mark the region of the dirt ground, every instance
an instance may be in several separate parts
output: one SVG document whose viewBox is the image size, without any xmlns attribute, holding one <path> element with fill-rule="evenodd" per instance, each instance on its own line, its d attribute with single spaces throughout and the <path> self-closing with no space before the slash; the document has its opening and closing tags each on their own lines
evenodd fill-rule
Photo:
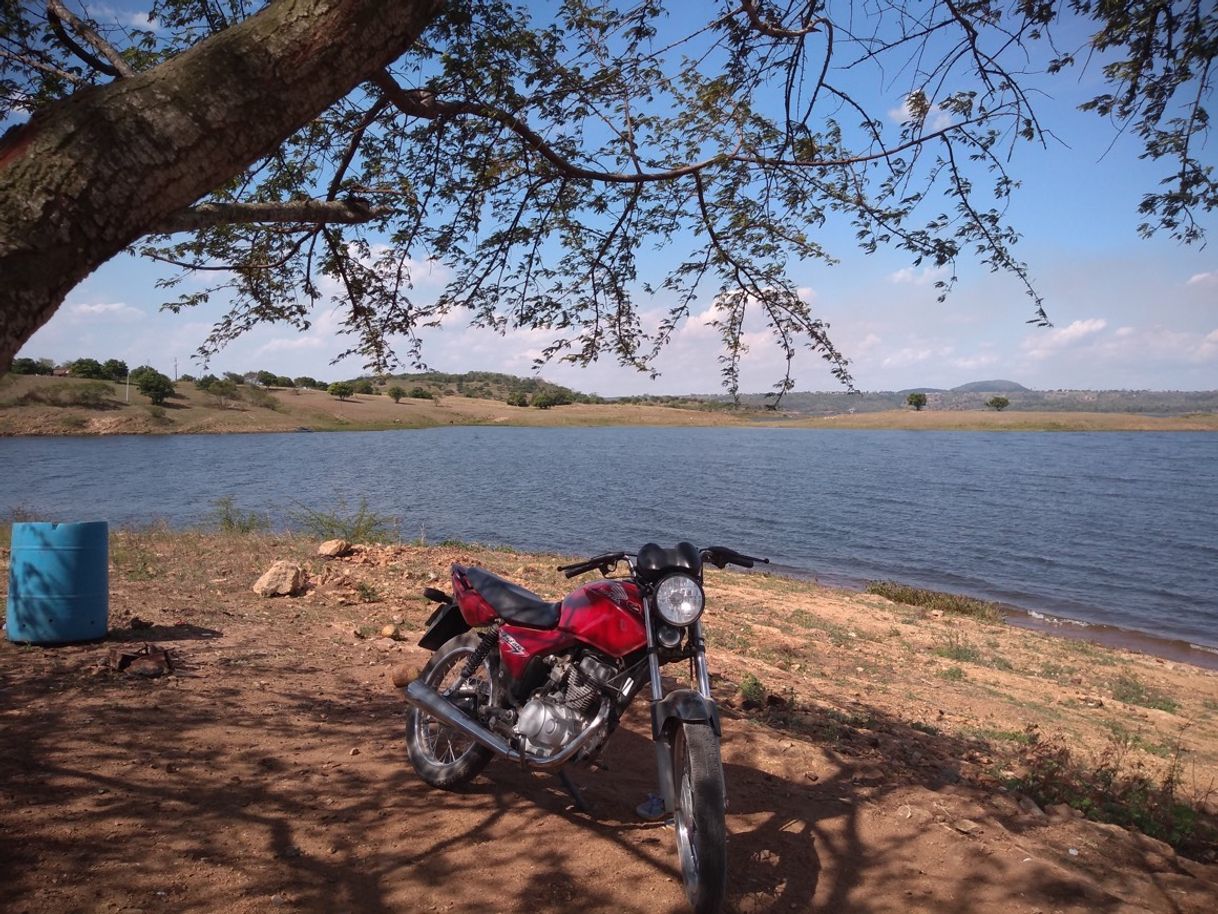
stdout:
<svg viewBox="0 0 1218 914">
<path fill-rule="evenodd" d="M 603 770 L 572 771 L 592 814 L 578 813 L 557 779 L 496 762 L 466 790 L 450 794 L 427 788 L 410 771 L 402 741 L 404 703 L 388 679 L 392 668 L 426 658 L 413 644 L 430 606 L 416 595 L 424 584 L 443 586 L 452 560 L 476 561 L 554 597 L 565 588 L 549 558 L 470 548 L 378 547 L 338 560 L 320 560 L 305 540 L 146 532 L 111 536 L 111 637 L 101 644 L 46 648 L 0 643 L 0 910 L 14 914 L 93 912 L 571 911 L 683 912 L 672 829 L 636 820 L 632 809 L 655 784 L 645 705 L 640 702 L 610 743 Z M 729 910 L 740 912 L 1078 912 L 1211 914 L 1218 909 L 1218 869 L 1210 847 L 1188 858 L 1134 831 L 1024 804 L 1002 783 L 1032 729 L 1061 735 L 1082 758 L 1103 751 L 1119 733 L 1132 765 L 1162 768 L 1176 749 L 1185 754 L 1188 787 L 1203 805 L 1218 770 L 1218 675 L 1187 666 L 892 604 L 881 598 L 765 576 L 714 574 L 707 579 L 711 663 L 724 712 L 724 756 L 729 799 Z M 313 585 L 304 597 L 262 599 L 249 589 L 262 570 L 281 557 L 307 564 Z M 171 650 L 174 674 L 146 679 L 106 668 L 110 648 L 148 643 Z M 1119 701 L 1112 686 L 1123 675 L 1170 699 L 1170 712 Z M 747 710 L 738 686 L 753 676 L 773 698 Z M 381 626 L 397 624 L 404 641 L 378 637 Z"/>
</svg>

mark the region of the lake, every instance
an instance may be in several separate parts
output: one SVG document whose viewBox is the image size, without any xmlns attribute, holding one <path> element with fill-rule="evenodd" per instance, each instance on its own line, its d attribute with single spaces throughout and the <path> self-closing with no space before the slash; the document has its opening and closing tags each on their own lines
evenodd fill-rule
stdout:
<svg viewBox="0 0 1218 914">
<path fill-rule="evenodd" d="M 0 512 L 21 508 L 49 520 L 108 520 L 115 525 L 140 525 L 159 518 L 179 528 L 204 523 L 217 498 L 230 495 L 239 508 L 267 514 L 277 527 L 289 526 L 294 511 L 354 509 L 364 497 L 375 512 L 396 516 L 403 540 L 467 540 L 573 554 L 637 548 L 647 541 L 726 545 L 772 559 L 779 568 L 838 584 L 886 578 L 997 600 L 1036 612 L 1218 647 L 1218 435 L 1202 433 L 985 433 L 727 428 L 547 428 L 455 427 L 415 431 L 197 436 L 0 439 Z"/>
</svg>

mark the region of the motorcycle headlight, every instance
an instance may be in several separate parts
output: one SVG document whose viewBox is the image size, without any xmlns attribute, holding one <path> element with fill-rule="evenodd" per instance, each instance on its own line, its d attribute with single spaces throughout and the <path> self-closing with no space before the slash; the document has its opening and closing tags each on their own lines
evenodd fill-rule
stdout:
<svg viewBox="0 0 1218 914">
<path fill-rule="evenodd" d="M 656 588 L 654 597 L 656 608 L 662 618 L 671 625 L 682 627 L 692 624 L 699 618 L 704 606 L 704 596 L 701 586 L 693 578 L 683 574 L 673 574 L 663 579 Z"/>
</svg>

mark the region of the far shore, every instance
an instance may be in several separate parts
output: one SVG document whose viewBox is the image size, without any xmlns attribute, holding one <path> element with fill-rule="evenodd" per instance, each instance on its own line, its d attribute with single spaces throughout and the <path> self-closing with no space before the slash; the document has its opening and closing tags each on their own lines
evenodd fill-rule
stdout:
<svg viewBox="0 0 1218 914">
<path fill-rule="evenodd" d="M 133 389 L 128 403 L 121 385 L 114 385 L 114 395 L 92 406 L 73 402 L 69 396 L 65 405 L 29 401 L 29 395 L 72 380 L 10 375 L 0 380 L 0 436 L 94 436 L 124 434 L 199 434 L 310 431 L 368 431 L 455 426 L 588 427 L 619 426 L 680 427 L 771 427 L 775 428 L 968 431 L 1218 431 L 1218 413 L 1163 417 L 1132 413 L 998 410 L 893 410 L 814 416 L 766 410 L 704 410 L 631 403 L 573 404 L 545 409 L 510 406 L 499 400 L 446 396 L 433 400 L 405 398 L 396 403 L 387 395 L 357 395 L 342 401 L 320 390 L 270 390 L 261 406 L 242 400 L 223 405 L 188 382 L 176 385 L 177 395 L 156 408 Z"/>
</svg>

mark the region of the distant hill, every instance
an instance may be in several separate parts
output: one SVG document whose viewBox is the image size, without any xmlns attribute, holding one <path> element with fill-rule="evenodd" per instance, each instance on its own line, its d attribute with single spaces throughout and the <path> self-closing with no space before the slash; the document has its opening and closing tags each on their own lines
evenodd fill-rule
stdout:
<svg viewBox="0 0 1218 914">
<path fill-rule="evenodd" d="M 1017 382 L 1006 380 L 985 380 L 965 384 L 952 388 L 952 392 L 963 393 L 985 392 L 991 393 L 1026 392 L 1030 390 Z"/>
<path fill-rule="evenodd" d="M 600 397 L 583 393 L 536 377 L 524 378 L 500 373 L 475 371 L 462 373 L 427 372 L 392 375 L 371 380 L 383 391 L 386 387 L 397 385 L 409 391 L 419 387 L 434 396 L 458 396 L 506 402 L 513 397 L 522 395 L 530 402 L 539 394 L 549 394 L 557 405 L 565 403 L 595 403 L 604 402 Z"/>
</svg>

